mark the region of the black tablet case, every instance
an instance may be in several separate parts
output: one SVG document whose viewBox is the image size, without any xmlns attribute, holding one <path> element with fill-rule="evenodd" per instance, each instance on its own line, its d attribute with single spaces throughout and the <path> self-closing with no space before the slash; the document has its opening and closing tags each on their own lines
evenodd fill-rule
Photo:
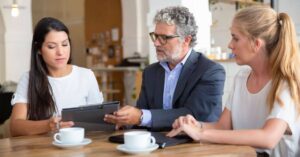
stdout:
<svg viewBox="0 0 300 157">
<path fill-rule="evenodd" d="M 115 129 L 115 125 L 104 122 L 103 119 L 105 114 L 110 114 L 119 109 L 120 103 L 119 101 L 115 101 L 113 102 L 108 102 L 100 104 L 96 104 L 92 105 L 78 107 L 72 108 L 67 108 L 62 110 L 62 121 L 73 121 L 77 127 L 81 127 L 85 128 L 86 131 L 114 131 Z"/>
<path fill-rule="evenodd" d="M 155 137 L 156 141 L 156 142 L 159 146 L 159 148 L 164 148 L 170 146 L 172 146 L 185 143 L 191 142 L 193 141 L 189 136 L 185 135 L 178 135 L 174 137 L 168 137 L 164 135 L 166 134 L 159 132 L 151 132 L 151 135 Z M 108 139 L 110 142 L 123 144 L 124 142 L 124 138 L 123 134 L 118 135 L 110 136 Z"/>
</svg>

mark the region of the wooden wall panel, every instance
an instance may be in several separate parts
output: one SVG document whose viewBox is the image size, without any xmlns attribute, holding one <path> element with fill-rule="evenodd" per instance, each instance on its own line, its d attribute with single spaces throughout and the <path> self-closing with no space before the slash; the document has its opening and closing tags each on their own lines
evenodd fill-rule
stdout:
<svg viewBox="0 0 300 157">
<path fill-rule="evenodd" d="M 111 65 L 116 66 L 121 62 L 122 56 L 122 15 L 121 0 L 85 0 L 85 36 L 87 48 L 98 47 L 101 53 L 101 56 L 93 56 L 93 65 L 101 62 L 106 66 Z M 108 95 L 107 99 L 109 99 L 104 101 L 116 100 L 123 101 L 124 97 L 123 73 L 112 73 L 112 79 L 108 80 L 108 83 L 113 85 L 112 88 L 117 89 L 121 91 L 120 93 L 109 93 L 110 89 L 102 89 L 102 91 Z M 111 41 L 111 31 L 113 28 L 117 28 L 119 37 L 117 41 Z M 99 40 L 101 34 L 105 36 L 105 41 Z M 113 54 L 110 58 L 109 52 L 111 50 L 115 52 Z M 98 39 L 93 41 L 93 37 L 94 38 Z M 107 34 L 110 36 L 107 39 Z"/>
</svg>

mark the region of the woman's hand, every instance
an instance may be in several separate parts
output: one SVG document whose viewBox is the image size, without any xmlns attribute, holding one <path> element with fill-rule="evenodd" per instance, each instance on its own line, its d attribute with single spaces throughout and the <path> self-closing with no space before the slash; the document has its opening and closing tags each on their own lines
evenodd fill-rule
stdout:
<svg viewBox="0 0 300 157">
<path fill-rule="evenodd" d="M 186 116 L 182 116 L 175 120 L 173 124 L 172 125 L 173 129 L 166 135 L 172 137 L 177 135 L 182 132 L 184 132 L 188 135 L 193 139 L 196 141 L 200 141 L 200 137 L 201 133 L 202 130 L 201 125 L 193 116 L 189 115 Z"/>
<path fill-rule="evenodd" d="M 50 131 L 57 131 L 61 128 L 65 128 L 72 127 L 74 124 L 74 122 L 72 121 L 63 122 L 61 121 L 61 117 L 53 117 L 49 119 L 49 125 Z"/>
</svg>

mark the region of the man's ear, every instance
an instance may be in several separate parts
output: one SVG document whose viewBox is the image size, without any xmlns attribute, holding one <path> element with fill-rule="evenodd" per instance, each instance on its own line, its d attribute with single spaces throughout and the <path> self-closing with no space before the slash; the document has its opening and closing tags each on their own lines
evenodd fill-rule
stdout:
<svg viewBox="0 0 300 157">
<path fill-rule="evenodd" d="M 184 44 L 187 46 L 189 46 L 191 42 L 192 38 L 191 35 L 189 35 L 185 37 L 184 40 Z"/>
</svg>

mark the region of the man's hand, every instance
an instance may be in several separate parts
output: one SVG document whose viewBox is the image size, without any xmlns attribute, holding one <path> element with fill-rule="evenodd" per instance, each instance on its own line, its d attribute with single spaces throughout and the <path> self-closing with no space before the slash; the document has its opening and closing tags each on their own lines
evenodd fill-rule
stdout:
<svg viewBox="0 0 300 157">
<path fill-rule="evenodd" d="M 104 121 L 111 123 L 116 124 L 116 128 L 118 129 L 120 127 L 124 125 L 138 125 L 142 122 L 140 122 L 140 118 L 142 114 L 142 111 L 139 109 L 135 107 L 126 105 L 127 106 L 122 107 L 121 109 L 117 111 L 112 114 L 106 114 L 104 118 Z"/>
</svg>

